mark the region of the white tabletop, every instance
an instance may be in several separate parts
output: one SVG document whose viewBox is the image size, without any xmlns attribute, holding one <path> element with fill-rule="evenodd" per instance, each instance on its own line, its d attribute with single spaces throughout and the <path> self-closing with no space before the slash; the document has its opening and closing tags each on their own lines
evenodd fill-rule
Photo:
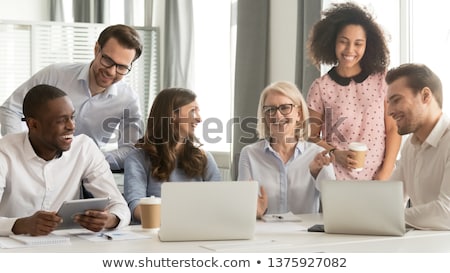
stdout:
<svg viewBox="0 0 450 273">
<path fill-rule="evenodd" d="M 220 241 L 165 242 L 160 242 L 156 233 L 147 239 L 93 242 L 76 236 L 71 236 L 71 244 L 22 248 L 0 249 L 0 252 L 42 252 L 75 253 L 93 252 L 100 253 L 114 252 L 119 253 L 125 252 L 130 253 L 194 253 L 223 252 L 236 253 L 245 252 L 260 253 L 305 252 L 366 253 L 377 252 L 381 253 L 406 252 L 450 252 L 450 231 L 426 231 L 414 230 L 407 232 L 403 237 L 329 234 L 318 232 L 307 232 L 305 228 L 322 222 L 320 214 L 300 215 L 302 222 L 280 222 L 272 223 L 257 221 L 254 239 L 248 240 Z M 140 226 L 132 226 L 125 228 L 140 234 L 150 234 L 142 230 Z"/>
</svg>

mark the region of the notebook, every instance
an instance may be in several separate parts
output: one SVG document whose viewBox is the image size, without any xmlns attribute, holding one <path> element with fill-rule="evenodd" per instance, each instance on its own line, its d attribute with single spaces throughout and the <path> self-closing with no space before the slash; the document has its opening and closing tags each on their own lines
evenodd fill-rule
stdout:
<svg viewBox="0 0 450 273">
<path fill-rule="evenodd" d="M 369 235 L 387 235 L 400 236 L 404 235 L 406 231 L 405 227 L 403 189 L 403 183 L 400 181 L 322 181 L 321 186 L 321 196 L 323 215 L 324 229 L 326 233 L 360 234 Z"/>
<path fill-rule="evenodd" d="M 256 210 L 258 190 L 258 183 L 254 181 L 222 181 L 220 182 L 166 182 L 162 184 L 161 193 L 161 224 L 159 232 L 159 239 L 162 241 L 184 241 L 250 239 L 252 238 L 255 230 L 256 218 Z"/>
<path fill-rule="evenodd" d="M 47 234 L 49 235 L 42 236 L 20 235 L 9 235 L 9 238 L 13 239 L 24 244 L 28 246 L 38 246 L 53 245 L 70 244 L 70 237 L 66 236 L 51 234 Z"/>
</svg>

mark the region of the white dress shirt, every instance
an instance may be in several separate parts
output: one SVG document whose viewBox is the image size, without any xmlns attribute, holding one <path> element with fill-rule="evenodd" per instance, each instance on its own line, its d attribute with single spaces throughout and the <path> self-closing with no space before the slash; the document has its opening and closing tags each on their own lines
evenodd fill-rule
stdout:
<svg viewBox="0 0 450 273">
<path fill-rule="evenodd" d="M 129 85 L 122 80 L 110 86 L 102 93 L 92 96 L 89 87 L 89 73 L 90 63 L 84 64 L 73 64 L 62 63 L 50 65 L 39 71 L 16 89 L 0 108 L 0 119 L 2 135 L 27 131 L 26 124 L 20 120 L 23 116 L 22 107 L 23 100 L 27 92 L 33 87 L 39 84 L 47 84 L 57 87 L 66 92 L 73 103 L 75 110 L 75 118 L 76 124 L 75 135 L 84 134 L 92 138 L 99 147 L 104 147 L 114 136 L 118 146 L 117 150 L 105 152 L 105 156 L 110 164 L 111 169 L 122 169 L 124 160 L 142 134 L 143 123 L 141 114 L 139 98 Z M 119 135 L 114 135 L 114 130 L 118 125 Z"/>
<path fill-rule="evenodd" d="M 259 182 L 259 186 L 263 186 L 268 196 L 268 208 L 267 213 L 285 213 L 290 211 L 295 214 L 310 213 L 317 213 L 319 210 L 319 199 L 320 195 L 319 186 L 319 181 L 326 179 L 335 180 L 335 174 L 332 164 L 323 167 L 315 180 L 310 172 L 309 165 L 317 154 L 325 149 L 311 142 L 298 141 L 294 154 L 285 165 L 276 151 L 272 148 L 267 140 L 263 140 L 258 142 L 244 147 L 241 152 L 239 162 L 238 180 L 253 180 Z"/>
<path fill-rule="evenodd" d="M 391 180 L 399 180 L 404 182 L 405 198 L 409 198 L 412 206 L 405 211 L 405 219 L 408 224 L 414 227 L 422 229 L 450 230 L 450 120 L 444 113 L 424 142 L 421 145 L 412 134 L 404 144 L 401 153 L 401 157 L 398 166 L 392 175 Z"/>
<path fill-rule="evenodd" d="M 63 152 L 61 157 L 47 161 L 37 156 L 28 138 L 28 133 L 24 132 L 16 134 L 11 134 L 0 139 L 0 236 L 12 234 L 12 228 L 15 222 L 19 218 L 31 216 L 38 210 L 57 211 L 65 200 L 79 199 L 81 183 L 83 179 L 85 188 L 96 197 L 111 197 L 110 203 L 107 208 L 111 213 L 116 215 L 120 220 L 118 227 L 129 225 L 131 215 L 126 202 L 118 189 L 107 162 L 99 149 L 89 137 L 82 135 L 74 137 L 71 147 L 68 151 Z"/>
</svg>

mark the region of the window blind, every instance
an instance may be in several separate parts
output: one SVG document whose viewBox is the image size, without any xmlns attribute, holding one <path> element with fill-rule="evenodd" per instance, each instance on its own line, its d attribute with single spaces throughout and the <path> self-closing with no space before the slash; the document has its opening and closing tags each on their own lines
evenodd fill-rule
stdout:
<svg viewBox="0 0 450 273">
<path fill-rule="evenodd" d="M 63 62 L 75 63 L 79 62 L 83 63 L 90 62 L 94 57 L 94 46 L 99 34 L 107 25 L 101 24 L 79 23 L 40 22 L 22 23 L 1 21 L 0 26 L 0 58 L 4 64 L 0 68 L 0 103 L 3 103 L 16 88 L 33 74 L 49 64 Z M 140 58 L 133 63 L 133 70 L 123 79 L 131 85 L 134 91 L 138 93 L 141 99 L 142 116 L 146 117 L 152 99 L 159 90 L 160 86 L 159 59 L 159 33 L 158 28 L 150 27 L 136 27 L 144 45 L 144 49 Z"/>
</svg>

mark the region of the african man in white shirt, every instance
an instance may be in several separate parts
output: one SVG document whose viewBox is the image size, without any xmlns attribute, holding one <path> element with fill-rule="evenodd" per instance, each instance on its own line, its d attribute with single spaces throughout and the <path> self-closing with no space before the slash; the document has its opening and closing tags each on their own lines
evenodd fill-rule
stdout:
<svg viewBox="0 0 450 273">
<path fill-rule="evenodd" d="M 61 220 L 56 212 L 65 200 L 79 199 L 81 192 L 81 183 L 95 197 L 110 197 L 109 203 L 105 211 L 89 210 L 81 215 L 77 215 L 73 220 L 81 226 L 92 231 L 99 231 L 103 229 L 119 228 L 129 224 L 131 216 L 127 205 L 116 184 L 108 163 L 102 153 L 91 138 L 84 135 L 74 136 L 75 126 L 74 116 L 75 112 L 74 107 L 67 94 L 58 88 L 47 85 L 37 85 L 30 90 L 25 97 L 23 104 L 23 111 L 28 131 L 15 134 L 10 134 L 0 139 L 0 236 L 15 234 L 47 235 L 57 228 Z"/>
</svg>

